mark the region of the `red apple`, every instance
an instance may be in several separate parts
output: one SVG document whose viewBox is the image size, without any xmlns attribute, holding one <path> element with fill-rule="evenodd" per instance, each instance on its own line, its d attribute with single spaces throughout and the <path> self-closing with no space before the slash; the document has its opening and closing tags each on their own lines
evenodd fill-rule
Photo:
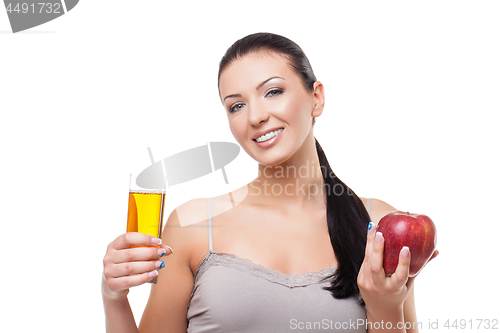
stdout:
<svg viewBox="0 0 500 333">
<path fill-rule="evenodd" d="M 378 223 L 377 230 L 383 234 L 385 242 L 384 249 L 383 266 L 386 274 L 390 275 L 394 273 L 398 264 L 399 256 L 401 250 L 403 246 L 408 246 L 410 251 L 411 257 L 409 277 L 413 277 L 417 274 L 431 257 L 436 247 L 437 239 L 436 228 L 433 222 L 428 216 L 419 214 L 413 214 L 396 210 L 385 215 Z"/>
</svg>

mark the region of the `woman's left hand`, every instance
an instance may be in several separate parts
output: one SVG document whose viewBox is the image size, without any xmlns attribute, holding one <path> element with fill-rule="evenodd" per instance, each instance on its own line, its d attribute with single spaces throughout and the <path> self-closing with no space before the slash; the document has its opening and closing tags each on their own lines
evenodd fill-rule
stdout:
<svg viewBox="0 0 500 333">
<path fill-rule="evenodd" d="M 404 247 L 400 252 L 398 265 L 395 273 L 390 276 L 386 276 L 383 266 L 384 237 L 381 232 L 376 232 L 376 227 L 373 223 L 371 228 L 368 232 L 365 257 L 359 272 L 357 281 L 361 295 L 366 305 L 367 313 L 376 314 L 379 310 L 384 312 L 395 311 L 402 313 L 403 308 L 403 304 L 414 281 L 415 277 L 409 277 L 409 271 L 411 255 L 408 248 Z M 439 252 L 435 251 L 429 261 L 433 259 Z"/>
</svg>

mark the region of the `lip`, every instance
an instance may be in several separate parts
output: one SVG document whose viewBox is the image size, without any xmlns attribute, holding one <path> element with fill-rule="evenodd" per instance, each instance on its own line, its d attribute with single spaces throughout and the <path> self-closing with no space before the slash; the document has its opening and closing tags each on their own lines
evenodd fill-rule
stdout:
<svg viewBox="0 0 500 333">
<path fill-rule="evenodd" d="M 285 129 L 282 127 L 276 127 L 274 128 L 266 129 L 266 130 L 258 132 L 252 137 L 252 141 L 253 139 L 254 141 L 261 136 L 267 134 L 267 133 L 275 131 L 280 129 L 281 128 Z"/>
<path fill-rule="evenodd" d="M 264 142 L 260 142 L 260 143 L 255 140 L 253 140 L 258 147 L 263 148 L 267 148 L 273 145 L 279 140 L 285 129 L 283 127 L 283 130 L 274 137 Z M 279 129 L 281 128 L 276 128 Z M 265 133 L 267 132 L 262 132 Z"/>
</svg>

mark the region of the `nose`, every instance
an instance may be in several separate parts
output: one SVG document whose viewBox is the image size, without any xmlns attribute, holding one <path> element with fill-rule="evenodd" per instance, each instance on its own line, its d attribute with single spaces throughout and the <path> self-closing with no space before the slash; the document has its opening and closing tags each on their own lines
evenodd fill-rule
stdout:
<svg viewBox="0 0 500 333">
<path fill-rule="evenodd" d="M 248 119 L 249 123 L 255 126 L 257 126 L 264 122 L 266 122 L 269 118 L 269 114 L 262 103 L 256 102 L 249 104 L 248 113 Z"/>
</svg>

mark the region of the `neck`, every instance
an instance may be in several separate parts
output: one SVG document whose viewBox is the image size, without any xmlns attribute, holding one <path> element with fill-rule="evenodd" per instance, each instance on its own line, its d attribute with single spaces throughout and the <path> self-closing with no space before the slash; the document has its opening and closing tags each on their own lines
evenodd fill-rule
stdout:
<svg viewBox="0 0 500 333">
<path fill-rule="evenodd" d="M 323 187 L 324 182 L 319 161 L 316 150 L 314 138 L 311 131 L 301 148 L 292 156 L 284 162 L 278 165 L 272 166 L 266 166 L 259 163 L 259 173 L 257 178 L 250 183 L 250 194 L 255 196 L 267 205 L 294 207 L 298 209 L 309 207 L 315 207 L 326 204 L 325 192 Z"/>
</svg>

